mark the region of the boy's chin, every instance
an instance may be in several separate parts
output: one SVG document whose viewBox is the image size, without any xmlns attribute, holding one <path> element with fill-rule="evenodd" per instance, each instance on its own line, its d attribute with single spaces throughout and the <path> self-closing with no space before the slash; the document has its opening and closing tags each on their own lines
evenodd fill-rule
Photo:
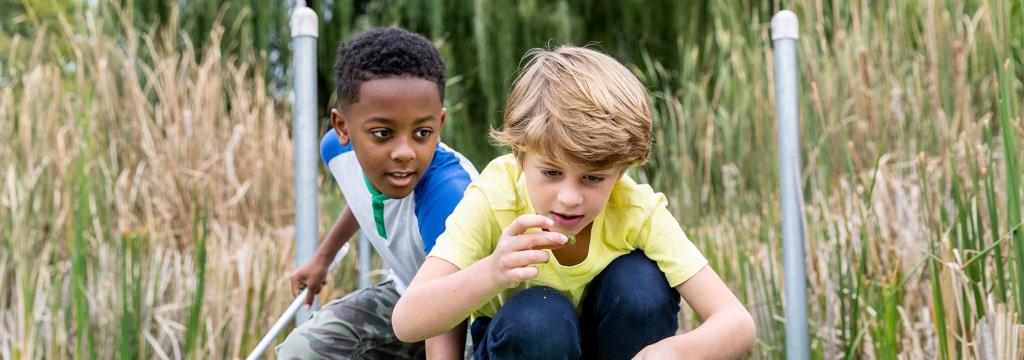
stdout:
<svg viewBox="0 0 1024 360">
<path fill-rule="evenodd" d="M 380 191 L 389 197 L 389 198 L 393 199 L 397 199 L 404 198 L 408 196 L 413 192 L 413 188 L 411 187 L 407 189 L 387 189 Z"/>
<path fill-rule="evenodd" d="M 370 182 L 375 189 L 392 199 L 400 199 L 409 196 L 413 191 L 416 185 L 420 180 L 418 176 L 409 179 L 407 186 L 398 186 L 388 183 L 387 178 L 371 180 Z"/>
<path fill-rule="evenodd" d="M 560 226 L 556 225 L 547 230 L 560 233 L 567 236 L 576 236 L 583 231 L 582 230 L 586 228 L 586 225 L 573 227 L 574 228 L 567 228 Z"/>
</svg>

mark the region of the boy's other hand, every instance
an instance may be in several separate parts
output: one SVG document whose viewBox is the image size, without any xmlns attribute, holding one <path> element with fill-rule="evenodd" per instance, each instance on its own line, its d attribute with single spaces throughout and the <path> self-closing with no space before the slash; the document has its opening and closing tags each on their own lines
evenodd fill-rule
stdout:
<svg viewBox="0 0 1024 360">
<path fill-rule="evenodd" d="M 290 277 L 293 296 L 298 296 L 302 291 L 308 287 L 310 291 L 307 294 L 304 303 L 307 308 L 311 306 L 315 295 L 319 293 L 328 280 L 327 275 L 328 264 L 315 257 L 313 257 L 297 269 Z"/>
<path fill-rule="evenodd" d="M 529 265 L 545 263 L 549 260 L 549 254 L 542 249 L 550 249 L 559 247 L 565 244 L 568 239 L 564 234 L 544 231 L 536 232 L 526 232 L 532 228 L 544 229 L 553 226 L 553 221 L 546 217 L 538 215 L 522 215 L 513 221 L 503 232 L 493 253 L 489 256 L 491 272 L 494 280 L 503 288 L 511 287 L 516 283 L 534 278 L 538 275 L 538 269 Z"/>
<path fill-rule="evenodd" d="M 646 347 L 633 357 L 633 360 L 658 360 L 663 359 L 667 360 L 672 359 L 685 359 L 693 357 L 680 353 L 670 345 L 659 342 Z"/>
</svg>

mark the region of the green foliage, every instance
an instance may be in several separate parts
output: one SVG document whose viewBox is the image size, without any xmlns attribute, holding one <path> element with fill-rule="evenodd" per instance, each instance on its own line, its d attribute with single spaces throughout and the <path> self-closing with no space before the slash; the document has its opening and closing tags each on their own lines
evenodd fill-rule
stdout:
<svg viewBox="0 0 1024 360">
<path fill-rule="evenodd" d="M 71 250 L 74 319 L 76 339 L 75 357 L 82 359 L 96 359 L 96 350 L 94 346 L 92 320 L 88 298 L 89 290 L 89 261 L 87 237 L 88 233 L 87 228 L 93 218 L 93 214 L 89 209 L 92 186 L 86 171 L 86 151 L 78 157 L 77 166 L 78 179 L 77 177 L 76 215 L 74 222 L 74 232 L 72 240 Z"/>
<path fill-rule="evenodd" d="M 145 265 L 142 256 L 144 245 L 149 239 L 147 234 L 138 232 L 129 232 L 120 236 L 120 250 L 118 254 L 120 271 L 118 274 L 122 305 L 119 326 L 119 345 L 117 356 L 121 359 L 131 359 L 146 358 L 143 335 L 143 273 Z"/>
<path fill-rule="evenodd" d="M 195 288 L 189 313 L 187 318 L 185 340 L 185 358 L 192 358 L 192 354 L 196 351 L 196 346 L 201 346 L 206 330 L 205 322 L 201 318 L 205 297 L 206 285 L 207 244 L 208 224 L 207 205 L 198 205 L 193 211 L 192 234 L 194 241 L 194 263 L 197 283 Z"/>
</svg>

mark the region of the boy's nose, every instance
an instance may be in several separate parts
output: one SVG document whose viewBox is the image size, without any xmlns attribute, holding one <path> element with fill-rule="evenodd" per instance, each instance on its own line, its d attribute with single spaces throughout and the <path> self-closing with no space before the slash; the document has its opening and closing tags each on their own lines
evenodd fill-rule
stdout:
<svg viewBox="0 0 1024 360">
<path fill-rule="evenodd" d="M 581 192 L 577 190 L 574 186 L 564 186 L 559 189 L 556 200 L 568 208 L 571 208 L 581 204 L 583 201 L 583 197 Z"/>
<path fill-rule="evenodd" d="M 407 141 L 401 141 L 391 152 L 391 157 L 393 161 L 400 162 L 407 162 L 413 160 L 415 157 L 415 151 L 409 145 Z"/>
</svg>

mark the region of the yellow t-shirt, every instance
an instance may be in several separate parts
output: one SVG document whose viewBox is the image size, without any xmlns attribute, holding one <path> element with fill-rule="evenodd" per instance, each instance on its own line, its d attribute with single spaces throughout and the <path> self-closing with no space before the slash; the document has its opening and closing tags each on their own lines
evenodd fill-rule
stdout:
<svg viewBox="0 0 1024 360">
<path fill-rule="evenodd" d="M 647 185 L 641 185 L 626 176 L 614 183 L 606 208 L 594 219 L 587 258 L 574 266 L 562 266 L 552 254 L 547 263 L 537 265 L 540 274 L 535 278 L 503 291 L 475 312 L 475 316 L 493 317 L 498 309 L 518 291 L 535 286 L 549 286 L 561 292 L 570 299 L 578 311 L 587 286 L 593 279 L 616 258 L 637 249 L 643 250 L 646 256 L 655 261 L 668 280 L 668 285 L 674 287 L 683 283 L 706 265 L 707 261 L 686 236 L 675 219 L 666 208 L 667 202 L 663 194 L 656 193 Z M 519 215 L 536 213 L 527 196 L 525 178 L 512 154 L 494 159 L 466 190 L 463 198 L 446 221 L 446 230 L 438 238 L 435 246 L 429 255 L 445 260 L 462 269 L 491 254 L 495 248 L 502 232 Z"/>
</svg>

